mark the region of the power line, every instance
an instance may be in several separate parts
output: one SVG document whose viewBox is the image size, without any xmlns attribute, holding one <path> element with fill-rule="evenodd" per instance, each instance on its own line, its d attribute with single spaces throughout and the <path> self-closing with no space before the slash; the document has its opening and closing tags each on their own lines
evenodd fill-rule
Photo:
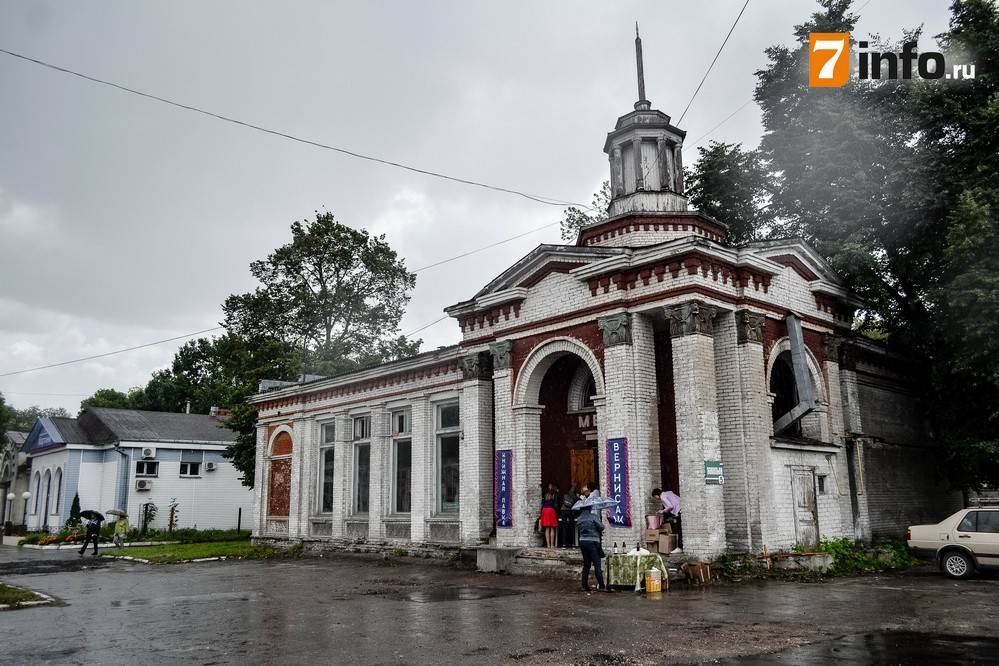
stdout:
<svg viewBox="0 0 999 666">
<path fill-rule="evenodd" d="M 704 74 L 700 82 L 692 95 L 686 107 L 677 122 L 679 126 L 703 85 L 718 59 L 740 19 L 748 5 L 750 0 L 746 0 L 742 8 L 736 18 L 722 43 Z"/>
<path fill-rule="evenodd" d="M 512 189 L 432 171 L 322 143 L 317 141 L 296 136 L 282 131 L 271 129 L 176 101 L 82 73 L 8 50 L 0 48 L 1 53 L 47 68 L 165 104 L 204 115 L 223 121 L 293 141 L 336 152 L 353 157 L 429 176 L 495 191 L 519 196 L 542 204 L 562 207 L 572 205 L 587 208 L 582 204 L 540 195 L 535 195 Z"/>
<path fill-rule="evenodd" d="M 222 325 L 211 328 L 139 345 L 100 354 L 59 362 L 41 366 L 3 373 L 0 373 L 0 378 L 23 374 L 40 370 L 63 366 L 106 357 L 170 342 L 222 329 Z"/>
<path fill-rule="evenodd" d="M 408 333 L 404 334 L 404 337 L 409 337 L 430 327 L 450 317 L 446 314 L 439 318 L 412 331 Z"/>
<path fill-rule="evenodd" d="M 703 134 L 696 140 L 689 145 L 691 148 L 697 145 L 702 141 L 713 133 L 719 128 L 743 109 L 749 104 L 754 101 L 753 98 L 750 98 L 708 131 Z"/>
<path fill-rule="evenodd" d="M 560 224 L 562 220 L 549 223 L 536 228 L 484 246 L 422 267 L 413 271 L 415 274 L 477 253 L 540 231 L 552 226 Z"/>
</svg>

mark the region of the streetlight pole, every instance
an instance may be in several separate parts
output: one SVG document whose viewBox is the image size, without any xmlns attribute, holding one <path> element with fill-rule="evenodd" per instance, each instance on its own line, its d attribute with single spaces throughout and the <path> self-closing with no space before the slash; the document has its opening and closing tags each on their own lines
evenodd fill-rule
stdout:
<svg viewBox="0 0 999 666">
<path fill-rule="evenodd" d="M 22 517 L 23 519 L 22 526 L 24 531 L 27 531 L 26 525 L 27 519 L 27 513 L 28 501 L 31 496 L 31 491 L 24 491 L 21 496 L 24 501 L 23 513 Z"/>
<path fill-rule="evenodd" d="M 12 523 L 11 524 L 11 530 L 13 533 L 13 521 L 8 519 L 13 518 L 12 512 L 14 507 L 14 501 L 16 498 L 16 494 L 12 491 L 7 493 L 6 498 L 8 522 Z M 6 534 L 6 528 L 5 531 L 5 536 L 11 536 Z"/>
</svg>

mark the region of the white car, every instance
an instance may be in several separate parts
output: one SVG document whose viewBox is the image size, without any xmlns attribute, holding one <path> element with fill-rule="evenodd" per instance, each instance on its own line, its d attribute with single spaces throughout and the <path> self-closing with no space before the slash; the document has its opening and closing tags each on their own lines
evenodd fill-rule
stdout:
<svg viewBox="0 0 999 666">
<path fill-rule="evenodd" d="M 918 525 L 909 527 L 906 536 L 908 548 L 915 556 L 935 562 L 945 574 L 953 578 L 968 578 L 977 571 L 999 568 L 999 507 L 979 507 L 962 509 L 935 525 Z"/>
</svg>

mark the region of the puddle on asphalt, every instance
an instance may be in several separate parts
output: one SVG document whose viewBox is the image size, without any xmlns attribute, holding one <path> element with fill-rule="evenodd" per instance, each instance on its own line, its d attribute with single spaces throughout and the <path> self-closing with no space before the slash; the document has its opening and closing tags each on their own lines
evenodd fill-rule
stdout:
<svg viewBox="0 0 999 666">
<path fill-rule="evenodd" d="M 780 652 L 721 659 L 718 663 L 727 664 L 776 664 L 807 665 L 837 662 L 856 664 L 896 664 L 931 663 L 937 665 L 994 664 L 999 653 L 999 638 L 948 635 L 927 633 L 899 631 L 849 635 L 784 650 Z"/>
<path fill-rule="evenodd" d="M 421 603 L 429 603 L 453 601 L 475 601 L 520 594 L 517 590 L 475 587 L 454 587 L 440 590 L 404 592 L 380 595 L 380 597 Z"/>
</svg>

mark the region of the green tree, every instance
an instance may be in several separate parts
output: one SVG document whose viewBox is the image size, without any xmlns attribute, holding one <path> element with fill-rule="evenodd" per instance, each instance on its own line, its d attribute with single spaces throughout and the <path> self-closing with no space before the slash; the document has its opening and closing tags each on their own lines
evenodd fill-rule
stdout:
<svg viewBox="0 0 999 666">
<path fill-rule="evenodd" d="M 291 225 L 292 241 L 278 248 L 265 259 L 252 262 L 250 272 L 261 284 L 254 292 L 228 297 L 223 307 L 226 328 L 250 339 L 275 338 L 305 349 L 308 372 L 329 375 L 360 367 L 361 362 L 372 357 L 371 351 L 380 352 L 397 331 L 416 277 L 381 236 L 372 236 L 366 231 L 353 229 L 336 221 L 332 213 L 322 212 L 311 222 L 296 222 Z M 403 352 L 409 353 L 415 346 L 402 344 Z"/>
<path fill-rule="evenodd" d="M 70 417 L 69 412 L 63 408 L 42 408 L 36 405 L 21 409 L 14 409 L 14 418 L 10 429 L 20 431 L 30 431 L 38 417 Z"/>
<path fill-rule="evenodd" d="M 560 223 L 562 239 L 568 243 L 575 243 L 580 229 L 589 225 L 604 221 L 608 216 L 608 207 L 612 198 L 609 181 L 604 181 L 598 191 L 594 193 L 590 210 L 586 211 L 574 206 L 567 208 Z"/>
<path fill-rule="evenodd" d="M 98 390 L 91 396 L 81 401 L 80 407 L 81 411 L 88 408 L 101 407 L 125 409 L 134 408 L 131 399 L 131 395 L 112 388 L 103 388 Z M 134 392 L 142 389 L 133 389 Z"/>
<path fill-rule="evenodd" d="M 65 526 L 67 528 L 74 528 L 80 526 L 82 522 L 80 513 L 81 511 L 80 502 L 78 492 L 74 496 L 71 506 L 69 517 Z"/>
<path fill-rule="evenodd" d="M 687 181 L 689 185 L 687 192 L 691 202 L 699 211 L 725 223 L 728 227 L 728 239 L 733 245 L 764 238 L 773 227 L 774 221 L 769 212 L 770 191 L 768 185 L 772 176 L 757 151 L 745 151 L 740 144 L 729 144 L 712 141 L 709 146 L 698 148 L 699 157 L 693 169 L 688 172 Z"/>
<path fill-rule="evenodd" d="M 2 393 L 0 393 L 0 438 L 7 430 L 14 430 L 17 416 L 15 411 L 13 408 L 6 404 L 5 399 Z"/>
</svg>

